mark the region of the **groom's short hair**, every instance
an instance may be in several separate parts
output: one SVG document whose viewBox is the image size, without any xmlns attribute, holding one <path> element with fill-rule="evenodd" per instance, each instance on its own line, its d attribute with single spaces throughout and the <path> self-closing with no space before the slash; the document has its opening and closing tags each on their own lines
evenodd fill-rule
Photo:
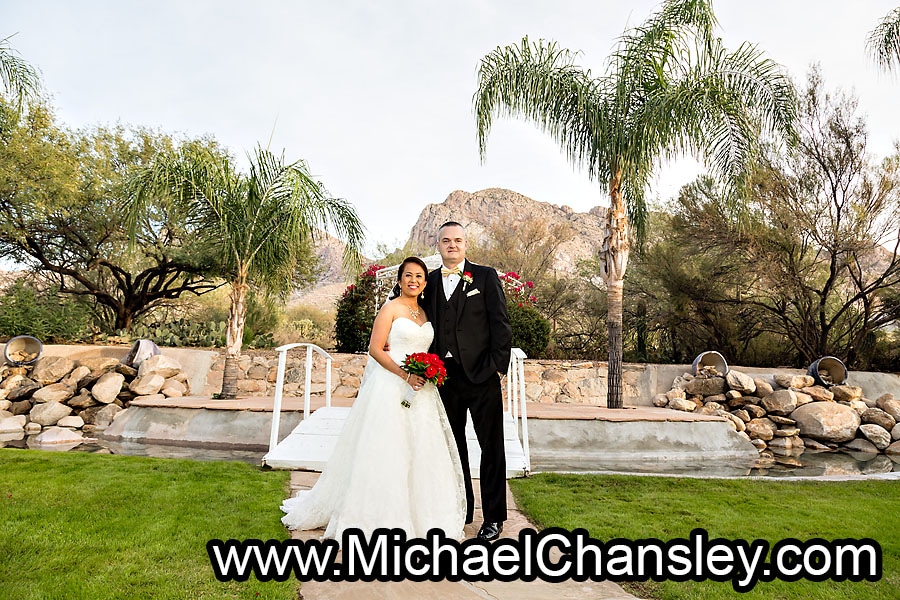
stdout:
<svg viewBox="0 0 900 600">
<path fill-rule="evenodd" d="M 440 231 L 446 227 L 457 226 L 461 228 L 465 229 L 463 225 L 461 223 L 454 221 L 447 221 L 440 226 L 438 230 Z"/>
</svg>

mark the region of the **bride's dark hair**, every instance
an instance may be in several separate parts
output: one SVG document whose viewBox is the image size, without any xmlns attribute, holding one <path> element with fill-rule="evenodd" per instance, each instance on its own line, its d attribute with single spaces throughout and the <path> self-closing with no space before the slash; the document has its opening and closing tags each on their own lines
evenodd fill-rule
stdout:
<svg viewBox="0 0 900 600">
<path fill-rule="evenodd" d="M 397 281 L 399 282 L 406 266 L 412 262 L 422 268 L 427 278 L 429 272 L 426 263 L 418 257 L 414 256 L 406 257 L 398 268 L 397 275 Z M 388 300 L 391 300 L 400 296 L 400 288 L 398 282 L 393 288 L 388 296 Z"/>
</svg>

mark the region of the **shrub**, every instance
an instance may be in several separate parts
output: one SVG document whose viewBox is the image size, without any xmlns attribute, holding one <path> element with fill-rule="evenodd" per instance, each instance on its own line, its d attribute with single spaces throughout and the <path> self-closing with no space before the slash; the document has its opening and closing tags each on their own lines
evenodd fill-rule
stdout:
<svg viewBox="0 0 900 600">
<path fill-rule="evenodd" d="M 45 342 L 73 342 L 82 341 L 90 337 L 93 321 L 89 305 L 83 300 L 67 295 L 57 294 L 54 289 L 40 290 L 33 285 L 19 278 L 5 290 L 0 299 L 0 335 L 10 337 L 21 335 L 31 335 Z"/>
<path fill-rule="evenodd" d="M 521 348 L 529 358 L 543 358 L 550 339 L 551 324 L 547 319 L 543 318 L 536 307 L 537 299 L 533 293 L 534 284 L 530 281 L 522 282 L 518 274 L 514 272 L 509 272 L 499 276 L 504 288 L 512 332 L 512 346 Z"/>
<path fill-rule="evenodd" d="M 374 264 L 358 276 L 355 283 L 348 286 L 338 301 L 335 322 L 335 338 L 337 351 L 350 353 L 363 352 L 367 350 L 373 322 L 375 315 L 375 300 L 376 274 L 383 266 Z"/>
<path fill-rule="evenodd" d="M 508 310 L 512 331 L 512 346 L 521 348 L 529 358 L 542 358 L 550 340 L 550 333 L 551 327 L 550 322 L 543 318 L 534 306 L 524 303 L 508 303 Z"/>
</svg>

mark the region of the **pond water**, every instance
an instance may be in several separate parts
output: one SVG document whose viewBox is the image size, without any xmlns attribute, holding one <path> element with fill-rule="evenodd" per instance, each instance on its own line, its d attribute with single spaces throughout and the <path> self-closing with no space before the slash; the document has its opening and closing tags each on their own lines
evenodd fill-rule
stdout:
<svg viewBox="0 0 900 600">
<path fill-rule="evenodd" d="M 747 461 L 700 460 L 695 462 L 681 461 L 645 461 L 637 462 L 592 460 L 588 461 L 542 460 L 532 460 L 532 473 L 548 472 L 662 475 L 694 477 L 838 478 L 852 478 L 872 476 L 900 478 L 900 457 L 891 458 L 882 454 L 831 452 L 799 449 L 775 455 L 770 459 Z M 38 445 L 32 442 L 35 436 L 21 436 L 16 439 L 0 435 L 0 447 L 27 448 L 51 451 L 71 451 L 198 460 L 238 461 L 259 465 L 266 451 L 199 448 L 195 447 L 127 442 L 112 442 L 103 440 L 75 445 L 68 444 Z"/>
<path fill-rule="evenodd" d="M 756 477 L 779 478 L 854 478 L 872 476 L 900 478 L 900 457 L 892 458 L 882 454 L 819 451 L 800 449 L 749 461 L 723 461 L 719 460 L 635 462 L 615 461 L 566 462 L 559 460 L 546 461 L 532 460 L 532 472 L 604 473 L 683 476 L 688 477 Z"/>
<path fill-rule="evenodd" d="M 102 440 L 77 444 L 64 444 L 40 445 L 32 443 L 35 436 L 26 436 L 11 440 L 5 440 L 0 435 L 0 447 L 4 447 L 38 449 L 48 451 L 64 451 L 143 456 L 162 458 L 179 458 L 195 460 L 236 461 L 259 465 L 265 452 L 261 451 L 201 448 L 184 446 L 155 444 L 147 444 L 131 442 L 114 442 Z"/>
</svg>

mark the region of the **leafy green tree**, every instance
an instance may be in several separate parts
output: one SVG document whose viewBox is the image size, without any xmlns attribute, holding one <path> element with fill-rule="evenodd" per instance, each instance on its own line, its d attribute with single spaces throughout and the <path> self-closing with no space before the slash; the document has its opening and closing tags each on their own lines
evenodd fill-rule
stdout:
<svg viewBox="0 0 900 600">
<path fill-rule="evenodd" d="M 894 155 L 875 165 L 866 152 L 868 130 L 852 96 L 825 93 L 819 69 L 813 69 L 800 103 L 800 137 L 796 152 L 766 152 L 764 164 L 757 172 L 740 219 L 729 218 L 724 194 L 708 182 L 690 187 L 680 197 L 675 213 L 692 239 L 703 241 L 703 246 L 693 243 L 695 262 L 704 255 L 725 265 L 738 261 L 742 269 L 721 269 L 721 279 L 730 283 L 732 291 L 728 296 L 709 296 L 710 307 L 725 303 L 755 308 L 757 326 L 780 336 L 784 345 L 795 350 L 791 362 L 801 367 L 824 355 L 836 355 L 852 366 L 865 366 L 871 359 L 871 340 L 876 332 L 895 323 L 899 316 L 895 293 L 900 283 L 900 258 L 897 234 L 900 229 L 900 156 Z"/>
<path fill-rule="evenodd" d="M 575 55 L 551 42 L 522 40 L 521 44 L 496 49 L 482 59 L 479 69 L 479 85 L 474 100 L 480 152 L 484 157 L 487 137 L 495 116 L 515 115 L 529 118 L 558 141 L 572 163 L 587 167 L 589 177 L 599 180 L 607 189 L 610 201 L 605 232 L 599 243 L 600 268 L 608 291 L 609 373 L 608 406 L 622 408 L 622 305 L 624 277 L 631 243 L 632 225 L 639 240 L 644 234 L 647 211 L 644 195 L 658 162 L 690 151 L 706 159 L 713 171 L 729 188 L 739 189 L 750 168 L 761 134 L 774 133 L 793 140 L 796 105 L 793 86 L 778 64 L 766 58 L 753 46 L 746 44 L 729 53 L 714 34 L 715 17 L 709 0 L 666 0 L 659 11 L 641 25 L 624 33 L 609 59 L 607 73 L 597 78 L 574 64 Z"/>
<path fill-rule="evenodd" d="M 867 49 L 878 66 L 886 71 L 892 71 L 900 65 L 900 6 L 890 11 L 868 35 L 867 40 Z"/>
<path fill-rule="evenodd" d="M 171 204 L 212 249 L 218 263 L 215 270 L 230 283 L 231 290 L 222 396 L 234 398 L 237 392 L 238 362 L 241 351 L 247 307 L 247 292 L 253 288 L 284 297 L 296 287 L 298 272 L 317 231 L 333 228 L 345 244 L 345 265 L 357 264 L 363 237 L 363 228 L 354 209 L 347 201 L 331 197 L 320 182 L 313 180 L 304 161 L 290 162 L 266 149 L 258 148 L 250 158 L 249 174 L 240 173 L 229 157 L 200 148 L 174 154 L 162 154 L 135 178 L 133 198 L 128 207 L 128 221 L 132 233 L 141 218 L 153 210 L 154 206 Z"/>
<path fill-rule="evenodd" d="M 52 111 L 44 102 L 32 102 L 27 113 L 19 116 L 14 107 L 0 99 L 0 256 L 40 273 L 59 292 L 90 299 L 98 321 L 108 330 L 129 329 L 135 320 L 185 293 L 202 294 L 220 285 L 205 277 L 215 263 L 206 249 L 172 206 L 158 206 L 153 220 L 143 220 L 136 225 L 137 247 L 129 250 L 128 237 L 122 226 L 121 208 L 127 199 L 126 182 L 131 173 L 159 152 L 171 150 L 175 142 L 168 136 L 145 129 L 97 128 L 72 132 L 56 125 Z M 213 142 L 193 141 L 189 144 L 209 144 Z"/>
</svg>

